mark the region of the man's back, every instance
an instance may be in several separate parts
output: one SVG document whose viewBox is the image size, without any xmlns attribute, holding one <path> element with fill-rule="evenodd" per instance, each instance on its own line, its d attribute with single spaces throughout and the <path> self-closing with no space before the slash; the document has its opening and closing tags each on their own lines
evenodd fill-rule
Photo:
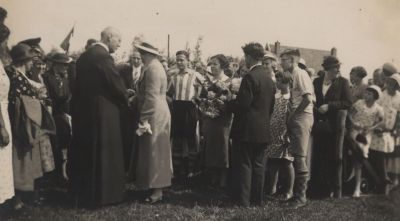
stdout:
<svg viewBox="0 0 400 221">
<path fill-rule="evenodd" d="M 266 71 L 261 65 L 255 67 L 243 78 L 242 83 L 237 99 L 232 107 L 235 114 L 234 120 L 231 131 L 231 137 L 240 141 L 260 143 L 268 143 L 270 139 L 269 125 L 270 121 L 270 115 L 272 112 L 274 103 L 275 87 L 272 79 L 268 78 Z"/>
</svg>

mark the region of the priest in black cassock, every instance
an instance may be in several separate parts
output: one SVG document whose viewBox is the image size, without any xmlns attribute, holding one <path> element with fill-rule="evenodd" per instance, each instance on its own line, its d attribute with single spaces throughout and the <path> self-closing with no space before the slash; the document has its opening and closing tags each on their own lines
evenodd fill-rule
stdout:
<svg viewBox="0 0 400 221">
<path fill-rule="evenodd" d="M 122 201 L 124 195 L 125 183 L 123 148 L 120 125 L 120 108 L 127 105 L 127 90 L 117 70 L 113 59 L 110 55 L 120 46 L 121 36 L 118 30 L 112 27 L 107 27 L 101 34 L 101 41 L 95 44 L 82 54 L 77 61 L 76 68 L 77 74 L 71 104 L 73 139 L 68 162 L 68 174 L 70 181 L 70 191 L 76 197 L 78 205 L 87 206 L 97 206 L 117 203 Z"/>
</svg>

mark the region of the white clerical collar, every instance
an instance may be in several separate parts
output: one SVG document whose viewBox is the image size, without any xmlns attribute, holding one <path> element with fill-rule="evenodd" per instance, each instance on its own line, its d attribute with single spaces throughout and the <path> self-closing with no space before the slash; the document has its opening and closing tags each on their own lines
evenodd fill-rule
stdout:
<svg viewBox="0 0 400 221">
<path fill-rule="evenodd" d="M 101 42 L 98 42 L 93 45 L 99 45 L 106 49 L 108 53 L 109 51 L 109 50 L 108 46 Z"/>
<path fill-rule="evenodd" d="M 260 63 L 262 62 L 259 62 L 255 64 L 256 65 L 251 66 L 249 70 L 251 71 L 251 70 L 257 66 L 263 65 Z"/>
</svg>

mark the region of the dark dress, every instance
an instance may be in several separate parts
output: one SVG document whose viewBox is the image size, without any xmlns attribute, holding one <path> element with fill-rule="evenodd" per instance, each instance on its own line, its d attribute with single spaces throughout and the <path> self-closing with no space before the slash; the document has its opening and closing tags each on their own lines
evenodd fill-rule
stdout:
<svg viewBox="0 0 400 221">
<path fill-rule="evenodd" d="M 316 101 L 314 113 L 315 121 L 312 132 L 314 137 L 312 165 L 311 171 L 312 175 L 310 181 L 311 189 L 318 190 L 315 194 L 322 195 L 329 194 L 332 190 L 338 195 L 341 191 L 341 182 L 344 131 L 345 129 L 344 125 L 345 119 L 339 119 L 339 115 L 351 107 L 351 102 L 352 98 L 350 88 L 349 81 L 343 77 L 339 77 L 333 80 L 324 97 L 323 92 L 323 87 L 324 77 L 319 77 L 313 81 L 316 98 Z M 329 110 L 324 114 L 319 113 L 317 109 L 324 104 L 329 104 Z"/>
<path fill-rule="evenodd" d="M 122 201 L 125 188 L 125 180 L 123 150 L 120 122 L 120 107 L 126 105 L 127 101 L 126 89 L 116 68 L 113 59 L 103 45 L 94 45 L 80 56 L 77 62 L 77 75 L 71 102 L 72 125 L 73 137 L 72 145 L 69 153 L 68 168 L 68 172 L 71 182 L 71 190 L 78 198 L 78 202 L 92 206 L 116 203 Z"/>
</svg>

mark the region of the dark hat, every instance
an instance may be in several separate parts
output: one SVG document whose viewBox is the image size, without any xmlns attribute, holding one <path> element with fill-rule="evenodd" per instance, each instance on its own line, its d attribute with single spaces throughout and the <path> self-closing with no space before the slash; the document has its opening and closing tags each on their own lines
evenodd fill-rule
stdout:
<svg viewBox="0 0 400 221">
<path fill-rule="evenodd" d="M 323 62 L 322 65 L 323 66 L 325 70 L 329 70 L 330 68 L 337 67 L 341 65 L 340 61 L 334 56 L 329 56 L 325 57 Z"/>
<path fill-rule="evenodd" d="M 32 38 L 24 40 L 19 42 L 18 44 L 25 44 L 31 47 L 31 48 L 35 53 L 39 53 L 41 57 L 42 56 L 44 55 L 44 51 L 41 47 L 40 45 L 41 39 L 40 37 L 37 38 Z"/>
<path fill-rule="evenodd" d="M 288 55 L 293 56 L 300 57 L 300 53 L 299 49 L 287 49 L 283 51 L 280 55 L 281 58 L 283 55 Z"/>
<path fill-rule="evenodd" d="M 9 36 L 10 35 L 10 31 L 8 27 L 6 25 L 2 24 L 0 24 L 0 43 L 4 42 Z"/>
<path fill-rule="evenodd" d="M 11 50 L 10 51 L 10 55 L 14 63 L 15 62 L 22 61 L 24 60 L 31 59 L 35 56 L 34 55 L 31 51 L 31 47 L 25 44 L 18 44 L 14 46 L 13 46 Z"/>
<path fill-rule="evenodd" d="M 139 44 L 135 44 L 135 47 L 138 49 L 149 53 L 152 54 L 159 56 L 160 55 L 157 48 L 156 48 L 150 44 L 145 42 L 143 42 Z"/>
<path fill-rule="evenodd" d="M 393 64 L 389 63 L 385 63 L 382 68 L 386 76 L 387 75 L 391 75 L 397 72 L 397 69 Z"/>
<path fill-rule="evenodd" d="M 49 60 L 55 63 L 67 64 L 71 62 L 72 60 L 67 54 L 63 53 L 55 53 L 54 55 L 49 58 Z"/>
</svg>

